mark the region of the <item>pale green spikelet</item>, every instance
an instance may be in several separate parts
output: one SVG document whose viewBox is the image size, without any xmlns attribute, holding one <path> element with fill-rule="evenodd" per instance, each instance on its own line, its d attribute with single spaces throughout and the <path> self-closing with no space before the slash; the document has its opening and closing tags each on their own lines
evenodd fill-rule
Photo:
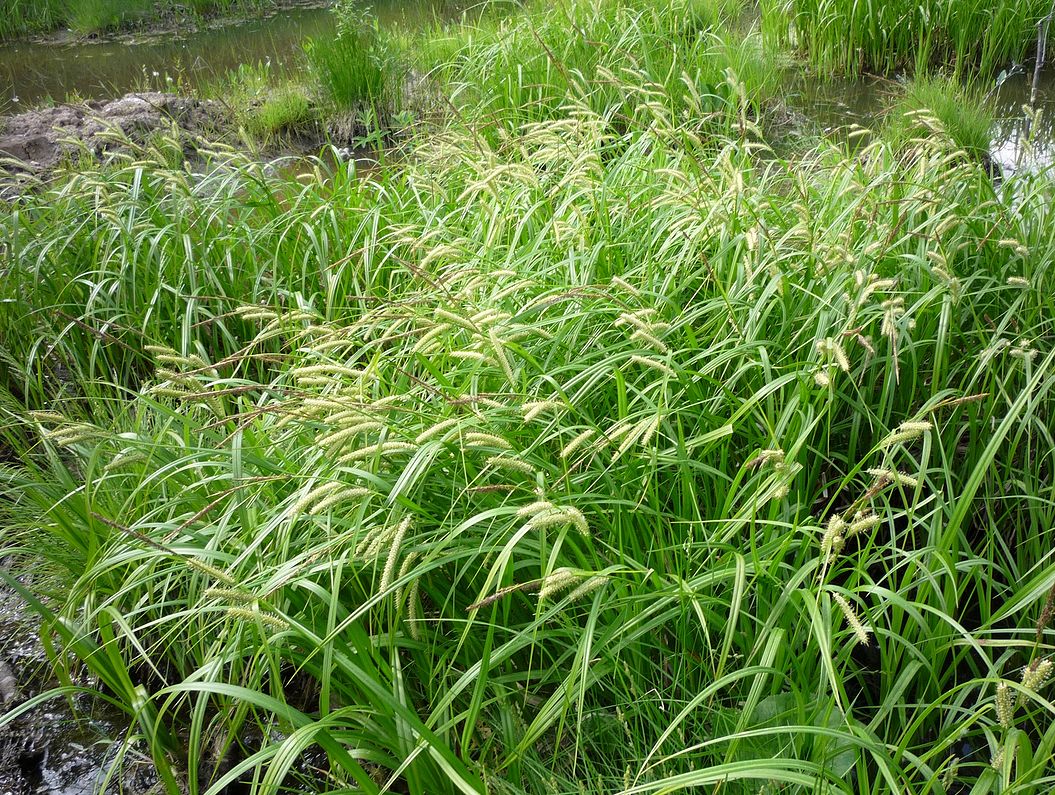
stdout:
<svg viewBox="0 0 1055 795">
<path fill-rule="evenodd" d="M 329 433 L 319 437 L 317 441 L 319 446 L 328 448 L 340 446 L 349 440 L 354 438 L 362 434 L 383 429 L 386 426 L 380 422 L 370 420 L 354 424 Z"/>
<path fill-rule="evenodd" d="M 1007 284 L 1010 286 L 1022 288 L 1028 288 L 1031 286 L 1029 280 L 1025 278 L 1016 276 L 1007 277 Z"/>
<path fill-rule="evenodd" d="M 499 455 L 489 457 L 486 461 L 487 465 L 496 469 L 504 469 L 508 471 L 514 471 L 531 476 L 535 475 L 536 469 L 525 461 Z"/>
<path fill-rule="evenodd" d="M 530 504 L 522 507 L 515 514 L 520 518 L 530 518 L 540 513 L 554 509 L 555 506 L 550 502 L 545 500 L 538 500 Z"/>
<path fill-rule="evenodd" d="M 580 534 L 585 536 L 589 534 L 589 525 L 584 515 L 576 508 L 569 506 L 565 506 L 539 512 L 532 516 L 528 523 L 533 529 L 543 529 L 555 526 L 570 525 L 576 528 Z"/>
<path fill-rule="evenodd" d="M 87 423 L 73 423 L 45 431 L 43 435 L 48 440 L 60 447 L 67 447 L 91 441 L 97 441 L 105 437 L 106 433 L 102 429 Z"/>
<path fill-rule="evenodd" d="M 522 292 L 535 284 L 534 280 L 528 279 L 524 279 L 513 283 L 504 288 L 493 295 L 493 300 L 497 301 L 501 301 L 512 295 Z"/>
<path fill-rule="evenodd" d="M 644 343 L 650 346 L 660 353 L 664 354 L 669 353 L 669 347 L 661 340 L 650 331 L 645 331 L 638 328 L 631 336 L 631 340 L 637 342 Z"/>
<path fill-rule="evenodd" d="M 1045 686 L 1052 674 L 1055 663 L 1050 659 L 1046 658 L 1039 660 L 1034 660 L 1023 669 L 1021 683 L 1024 689 L 1035 693 Z M 1020 704 L 1025 702 L 1027 695 L 1020 691 L 1018 699 Z"/>
<path fill-rule="evenodd" d="M 831 386 L 832 382 L 830 375 L 823 369 L 816 369 L 813 374 L 813 379 L 817 386 L 823 388 L 827 388 Z"/>
<path fill-rule="evenodd" d="M 470 321 L 475 324 L 481 326 L 491 325 L 509 320 L 512 316 L 507 312 L 491 307 L 480 311 L 470 317 Z"/>
<path fill-rule="evenodd" d="M 407 402 L 410 396 L 403 394 L 392 394 L 374 400 L 369 403 L 368 408 L 372 411 L 398 411 L 405 410 L 398 406 Z"/>
<path fill-rule="evenodd" d="M 652 419 L 650 423 L 646 428 L 644 433 L 640 439 L 640 445 L 643 447 L 648 447 L 661 424 L 662 416 L 658 415 Z"/>
<path fill-rule="evenodd" d="M 319 515 L 334 505 L 339 503 L 372 495 L 374 493 L 370 488 L 364 487 L 349 487 L 326 496 L 317 502 L 310 508 L 309 515 Z"/>
<path fill-rule="evenodd" d="M 954 755 L 950 760 L 942 775 L 941 781 L 944 788 L 948 790 L 952 787 L 955 782 L 959 769 L 960 758 Z"/>
<path fill-rule="evenodd" d="M 665 363 L 649 357 L 645 357 L 635 354 L 630 357 L 630 361 L 636 364 L 656 370 L 672 378 L 676 378 L 677 374 L 673 369 Z"/>
<path fill-rule="evenodd" d="M 440 323 L 435 326 L 422 335 L 411 349 L 411 353 L 416 354 L 428 351 L 436 340 L 450 329 L 451 325 L 447 323 Z"/>
<path fill-rule="evenodd" d="M 147 460 L 148 456 L 145 452 L 135 449 L 127 449 L 122 451 L 111 460 L 104 468 L 104 472 L 108 473 L 117 469 Z"/>
<path fill-rule="evenodd" d="M 293 506 L 291 513 L 295 516 L 305 513 L 314 503 L 331 494 L 345 488 L 345 484 L 340 481 L 327 481 L 315 487 L 304 494 Z"/>
<path fill-rule="evenodd" d="M 916 488 L 920 485 L 918 479 L 898 470 L 878 468 L 871 468 L 866 470 L 867 473 L 875 477 L 877 481 L 877 485 L 885 485 L 890 483 L 911 488 Z"/>
<path fill-rule="evenodd" d="M 204 592 L 204 596 L 208 598 L 213 598 L 231 602 L 246 604 L 250 604 L 258 601 L 258 597 L 250 593 L 233 588 L 227 588 L 209 587 Z"/>
<path fill-rule="evenodd" d="M 841 342 L 831 336 L 817 341 L 816 346 L 817 351 L 828 361 L 834 361 L 837 366 L 844 372 L 849 372 L 850 368 L 850 363 Z"/>
<path fill-rule="evenodd" d="M 418 447 L 414 444 L 402 442 L 389 441 L 381 443 L 368 445 L 343 455 L 338 459 L 338 463 L 342 466 L 376 456 L 380 457 L 416 451 Z"/>
<path fill-rule="evenodd" d="M 407 516 L 400 523 L 394 532 L 379 587 L 380 593 L 385 593 L 391 585 L 395 571 L 401 545 L 413 521 L 412 516 Z"/>
<path fill-rule="evenodd" d="M 479 351 L 471 350 L 458 350 L 454 351 L 451 351 L 447 354 L 453 358 L 464 360 L 470 360 L 482 363 L 490 363 L 491 361 L 487 355 Z"/>
<path fill-rule="evenodd" d="M 403 561 L 396 576 L 398 580 L 403 581 L 420 557 L 418 550 L 411 550 L 408 554 L 404 556 Z M 405 595 L 404 587 L 400 586 L 396 593 L 394 602 L 397 607 L 403 606 L 405 600 Z"/>
<path fill-rule="evenodd" d="M 595 429 L 586 429 L 573 438 L 560 452 L 560 456 L 563 460 L 569 457 L 578 449 L 593 436 L 597 433 Z"/>
<path fill-rule="evenodd" d="M 1012 250 L 1017 254 L 1021 256 L 1027 256 L 1029 252 L 1029 249 L 1019 241 L 1014 239 L 1003 239 L 998 241 L 997 245 L 1004 248 L 1008 248 Z"/>
<path fill-rule="evenodd" d="M 362 378 L 367 375 L 366 371 L 344 365 L 334 363 L 330 364 L 309 365 L 295 368 L 290 371 L 290 375 L 298 380 L 317 376 L 343 376 L 348 378 L 357 379 Z"/>
<path fill-rule="evenodd" d="M 824 534 L 821 538 L 821 557 L 825 562 L 830 562 L 838 557 L 846 541 L 845 533 L 847 528 L 846 522 L 838 515 L 832 515 L 824 530 Z"/>
<path fill-rule="evenodd" d="M 588 579 L 571 591 L 568 597 L 569 602 L 575 602 L 607 583 L 609 579 L 607 575 L 599 574 Z"/>
<path fill-rule="evenodd" d="M 271 612 L 238 607 L 228 607 L 226 610 L 227 615 L 248 622 L 258 621 L 265 626 L 280 631 L 288 629 L 288 623 L 278 615 Z"/>
<path fill-rule="evenodd" d="M 874 513 L 870 513 L 866 514 L 862 511 L 858 511 L 853 518 L 844 536 L 848 539 L 859 533 L 870 531 L 881 524 L 882 520 L 879 516 Z"/>
<path fill-rule="evenodd" d="M 864 286 L 859 298 L 859 303 L 863 303 L 873 294 L 877 292 L 888 292 L 897 288 L 897 279 L 881 279 L 873 274 L 869 278 L 868 283 Z"/>
<path fill-rule="evenodd" d="M 370 553 L 371 549 L 375 549 L 383 543 L 386 536 L 390 533 L 391 529 L 388 525 L 375 525 L 367 529 L 357 544 L 353 552 L 354 557 L 360 559 L 368 559 L 374 557 Z"/>
<path fill-rule="evenodd" d="M 420 580 L 416 579 L 410 585 L 407 600 L 407 609 L 406 622 L 413 640 L 418 641 L 422 640 L 420 608 Z"/>
<path fill-rule="evenodd" d="M 750 469 L 757 468 L 769 464 L 780 467 L 785 461 L 785 452 L 779 448 L 761 449 L 756 455 L 744 465 Z"/>
<path fill-rule="evenodd" d="M 869 646 L 869 631 L 857 616 L 849 602 L 840 594 L 832 593 L 832 597 L 842 612 L 847 623 L 851 628 L 859 644 L 865 646 Z"/>
<path fill-rule="evenodd" d="M 566 568 L 559 568 L 554 570 L 543 579 L 541 586 L 538 592 L 538 600 L 542 602 L 562 592 L 575 585 L 581 578 L 570 569 Z"/>
<path fill-rule="evenodd" d="M 1003 745 L 1000 745 L 990 759 L 990 767 L 994 770 L 998 771 L 1003 767 L 1005 755 L 1005 749 Z"/>
<path fill-rule="evenodd" d="M 475 333 L 479 333 L 480 329 L 468 319 L 459 315 L 442 308 L 436 308 L 434 311 L 434 317 L 465 329 Z"/>
<path fill-rule="evenodd" d="M 504 372 L 506 377 L 510 384 L 514 383 L 515 379 L 511 365 L 506 353 L 504 344 L 498 337 L 494 329 L 489 329 L 488 334 L 489 339 L 496 357 Z"/>
<path fill-rule="evenodd" d="M 928 421 L 908 421 L 900 424 L 896 430 L 881 441 L 879 447 L 888 447 L 897 444 L 916 440 L 933 428 L 932 424 Z"/>
<path fill-rule="evenodd" d="M 904 313 L 904 299 L 900 297 L 896 297 L 882 302 L 881 307 L 883 311 L 881 330 L 881 334 L 891 339 L 897 338 L 897 322 Z"/>
<path fill-rule="evenodd" d="M 242 320 L 249 321 L 259 321 L 270 322 L 278 319 L 279 316 L 277 312 L 260 306 L 242 306 L 234 311 Z"/>
<path fill-rule="evenodd" d="M 474 431 L 466 433 L 464 437 L 465 443 L 472 446 L 488 446 L 497 447 L 501 449 L 511 449 L 512 445 L 509 441 L 497 435 Z"/>
<path fill-rule="evenodd" d="M 432 438 L 456 426 L 461 422 L 460 418 L 455 417 L 438 422 L 421 432 L 415 439 L 415 443 L 420 445 Z"/>
<path fill-rule="evenodd" d="M 565 406 L 562 402 L 554 400 L 546 400 L 544 401 L 529 401 L 524 403 L 521 408 L 523 412 L 525 422 L 531 422 L 541 415 L 544 411 L 561 409 Z"/>
<path fill-rule="evenodd" d="M 1005 682 L 1000 682 L 997 687 L 996 692 L 995 703 L 997 720 L 1001 727 L 1008 729 L 1013 725 L 1015 704 L 1009 685 Z"/>
<path fill-rule="evenodd" d="M 31 411 L 26 413 L 27 417 L 41 424 L 50 423 L 65 423 L 69 421 L 66 416 L 58 412 L 43 410 Z"/>
<path fill-rule="evenodd" d="M 621 289 L 626 292 L 635 297 L 640 297 L 641 295 L 640 291 L 635 287 L 623 279 L 618 276 L 613 276 L 611 279 L 611 286 Z"/>
<path fill-rule="evenodd" d="M 186 556 L 180 558 L 189 566 L 201 572 L 218 581 L 232 586 L 236 585 L 235 580 L 229 575 L 216 567 L 192 557 Z"/>
</svg>

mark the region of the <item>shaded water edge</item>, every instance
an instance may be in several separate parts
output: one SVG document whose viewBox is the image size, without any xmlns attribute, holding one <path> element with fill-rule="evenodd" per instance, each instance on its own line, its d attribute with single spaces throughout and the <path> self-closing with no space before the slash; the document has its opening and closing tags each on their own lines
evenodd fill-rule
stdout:
<svg viewBox="0 0 1055 795">
<path fill-rule="evenodd" d="M 141 795 L 151 790 L 158 780 L 148 757 L 132 743 L 126 744 L 129 726 L 125 715 L 91 692 L 98 684 L 89 680 L 74 682 L 85 690 L 71 698 L 56 697 L 0 727 L 0 791 L 8 795 L 46 794 L 51 795 L 92 795 L 99 792 Z M 57 686 L 42 640 L 40 618 L 28 608 L 17 593 L 0 580 L 0 715 L 16 709 L 28 700 Z M 7 574 L 27 568 L 9 557 L 0 559 L 0 565 Z M 18 578 L 23 586 L 32 587 L 34 574 L 22 573 Z M 123 764 L 114 765 L 121 756 Z"/>
<path fill-rule="evenodd" d="M 1021 170 L 1039 170 L 1055 165 L 1055 65 L 1049 64 L 1041 71 L 1037 89 L 1037 102 L 1034 110 L 1029 108 L 1033 74 L 1032 66 L 1012 65 L 992 85 L 987 98 L 994 110 L 995 122 L 990 132 L 989 157 L 1006 175 Z M 801 77 L 796 75 L 789 82 L 788 105 L 807 126 L 832 139 L 855 147 L 868 140 L 868 136 L 856 136 L 855 131 L 861 128 L 875 132 L 883 125 L 885 115 L 901 88 L 898 80 L 867 76 L 853 79 Z"/>
</svg>

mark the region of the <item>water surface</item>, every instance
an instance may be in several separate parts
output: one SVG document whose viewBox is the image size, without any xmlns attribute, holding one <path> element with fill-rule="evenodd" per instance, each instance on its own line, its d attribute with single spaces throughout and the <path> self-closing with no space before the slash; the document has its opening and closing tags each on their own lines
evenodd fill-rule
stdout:
<svg viewBox="0 0 1055 795">
<path fill-rule="evenodd" d="M 991 132 L 990 155 L 1006 174 L 1022 169 L 1039 169 L 1055 164 L 1055 65 L 1049 65 L 1039 76 L 1035 113 L 1026 113 L 1022 107 L 1029 104 L 1033 74 L 1032 67 L 1013 67 L 992 82 L 991 95 L 996 121 Z M 858 127 L 876 130 L 883 124 L 885 114 L 900 90 L 898 81 L 866 76 L 856 80 L 796 78 L 790 83 L 790 104 L 807 122 L 835 140 L 865 142 L 868 136 L 850 138 L 848 134 Z"/>
<path fill-rule="evenodd" d="M 195 88 L 245 64 L 270 64 L 272 70 L 279 72 L 303 68 L 303 42 L 308 37 L 333 33 L 334 19 L 331 11 L 326 6 L 286 8 L 267 17 L 209 25 L 197 30 L 175 30 L 158 34 L 99 41 L 74 40 L 22 41 L 0 44 L 0 113 L 9 113 L 47 101 L 63 102 L 69 97 L 100 100 L 143 89 L 165 90 L 181 86 Z M 457 6 L 453 0 L 377 0 L 363 8 L 383 26 L 399 25 L 413 27 L 455 14 Z"/>
</svg>

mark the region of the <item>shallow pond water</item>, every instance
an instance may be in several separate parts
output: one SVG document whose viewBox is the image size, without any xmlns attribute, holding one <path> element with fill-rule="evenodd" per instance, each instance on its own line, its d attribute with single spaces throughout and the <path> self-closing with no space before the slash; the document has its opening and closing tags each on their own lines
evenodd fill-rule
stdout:
<svg viewBox="0 0 1055 795">
<path fill-rule="evenodd" d="M 1041 72 L 1037 90 L 1036 115 L 1031 116 L 1022 109 L 1031 99 L 1032 67 L 1014 67 L 999 82 L 995 81 L 991 93 L 996 119 L 991 135 L 990 155 L 1006 174 L 1022 169 L 1041 169 L 1055 164 L 1055 65 L 1050 65 Z M 882 123 L 885 110 L 899 90 L 897 81 L 869 77 L 856 80 L 829 80 L 795 79 L 790 86 L 790 105 L 799 114 L 825 134 L 838 140 L 850 140 L 846 137 L 856 126 L 876 130 Z"/>
<path fill-rule="evenodd" d="M 73 39 L 64 42 L 62 35 L 43 41 L 18 41 L 0 45 L 0 113 L 9 113 L 50 100 L 60 102 L 71 96 L 92 99 L 112 98 L 135 90 L 165 90 L 179 85 L 194 88 L 244 64 L 270 64 L 274 71 L 294 70 L 302 65 L 303 42 L 308 37 L 333 32 L 333 14 L 324 4 L 286 8 L 264 18 L 213 23 L 196 30 L 173 30 L 161 33 L 96 41 Z M 456 12 L 457 4 L 448 0 L 379 0 L 365 7 L 383 25 L 420 26 Z"/>
</svg>

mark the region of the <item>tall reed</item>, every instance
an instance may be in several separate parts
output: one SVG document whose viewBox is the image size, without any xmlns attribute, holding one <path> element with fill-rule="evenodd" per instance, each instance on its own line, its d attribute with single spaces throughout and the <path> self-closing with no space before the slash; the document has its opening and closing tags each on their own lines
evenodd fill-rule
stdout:
<svg viewBox="0 0 1055 795">
<path fill-rule="evenodd" d="M 888 0 L 862 3 L 849 0 L 764 0 L 760 9 L 769 42 L 790 43 L 805 53 L 812 64 L 822 71 L 855 75 L 865 72 L 889 74 L 908 68 L 920 73 L 950 65 L 962 74 L 981 73 L 988 76 L 1014 61 L 1021 61 L 1031 50 L 1037 38 L 1037 22 L 1051 10 L 1049 0 L 922 0 Z"/>
</svg>

